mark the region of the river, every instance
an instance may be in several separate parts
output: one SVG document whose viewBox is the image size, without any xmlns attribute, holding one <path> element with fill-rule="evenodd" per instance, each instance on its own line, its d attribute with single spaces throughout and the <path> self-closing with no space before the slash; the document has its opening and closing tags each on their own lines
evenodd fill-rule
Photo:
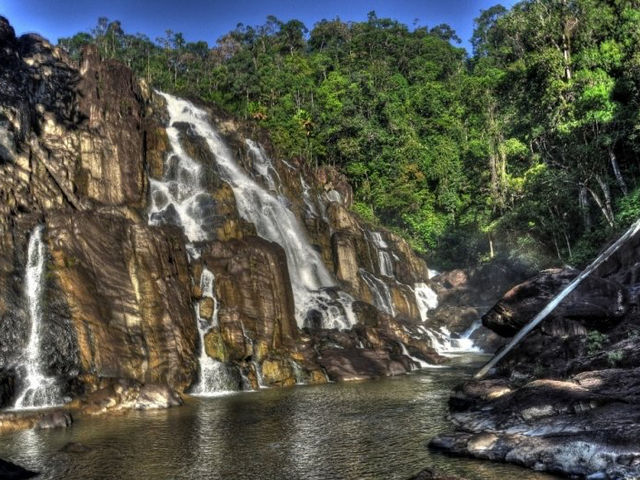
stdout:
<svg viewBox="0 0 640 480">
<path fill-rule="evenodd" d="M 467 356 L 456 358 L 454 367 L 427 369 L 408 375 L 374 381 L 264 390 L 252 393 L 241 393 L 212 398 L 190 398 L 184 407 L 160 411 L 130 412 L 123 415 L 82 419 L 66 430 L 26 431 L 0 436 L 0 457 L 42 473 L 40 479 L 259 479 L 359 479 L 405 479 L 428 466 L 469 479 L 552 479 L 556 477 L 502 464 L 450 457 L 429 451 L 425 445 L 434 434 L 451 429 L 446 419 L 447 401 L 451 388 L 474 372 L 483 359 Z M 80 443 L 90 450 L 83 453 L 68 453 L 61 449 L 70 442 Z"/>
</svg>

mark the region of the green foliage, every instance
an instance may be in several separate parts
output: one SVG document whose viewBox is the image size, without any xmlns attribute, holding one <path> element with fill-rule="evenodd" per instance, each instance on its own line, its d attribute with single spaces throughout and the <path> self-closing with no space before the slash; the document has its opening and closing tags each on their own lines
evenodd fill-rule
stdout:
<svg viewBox="0 0 640 480">
<path fill-rule="evenodd" d="M 620 364 L 624 357 L 623 352 L 618 350 L 616 350 L 607 353 L 607 361 L 608 365 L 612 368 L 614 368 Z"/>
<path fill-rule="evenodd" d="M 354 210 L 369 222 L 384 222 L 443 267 L 482 262 L 492 255 L 515 256 L 541 266 L 566 263 L 581 265 L 589 261 L 610 237 L 640 216 L 638 183 L 640 147 L 640 8 L 632 3 L 597 0 L 523 0 L 508 10 L 498 4 L 480 13 L 472 39 L 473 57 L 453 44 L 459 40 L 448 25 L 409 27 L 371 12 L 363 23 L 321 19 L 310 31 L 298 20 L 284 22 L 270 15 L 262 26 L 241 25 L 221 37 L 214 46 L 186 41 L 182 33 L 170 31 L 153 41 L 143 35 L 128 35 L 119 22 L 101 18 L 93 30 L 58 41 L 77 60 L 84 45 L 94 42 L 102 56 L 122 60 L 155 88 L 216 102 L 235 115 L 252 119 L 268 130 L 279 156 L 299 158 L 312 166 L 332 164 L 347 174 L 354 187 Z"/>
<path fill-rule="evenodd" d="M 600 352 L 608 339 L 606 335 L 596 330 L 592 330 L 588 332 L 587 339 L 587 351 L 589 355 L 593 355 Z"/>
</svg>

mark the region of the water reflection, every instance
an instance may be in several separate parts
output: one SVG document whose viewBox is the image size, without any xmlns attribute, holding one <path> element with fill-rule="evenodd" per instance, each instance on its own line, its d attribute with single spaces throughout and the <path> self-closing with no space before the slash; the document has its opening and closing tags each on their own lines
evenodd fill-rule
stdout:
<svg viewBox="0 0 640 480">
<path fill-rule="evenodd" d="M 224 397 L 191 399 L 184 408 L 150 412 L 131 412 L 125 415 L 79 422 L 68 430 L 20 432 L 0 437 L 0 457 L 42 472 L 42 479 L 234 479 L 239 478 L 274 479 L 403 479 L 427 466 L 434 466 L 445 472 L 479 480 L 490 478 L 549 479 L 553 477 L 510 466 L 449 457 L 429 452 L 425 443 L 434 435 L 449 428 L 445 420 L 447 399 L 450 389 L 473 370 L 461 367 L 453 369 L 440 369 L 371 382 L 276 389 Z M 84 453 L 69 453 L 59 450 L 69 442 L 79 442 L 92 449 Z"/>
</svg>

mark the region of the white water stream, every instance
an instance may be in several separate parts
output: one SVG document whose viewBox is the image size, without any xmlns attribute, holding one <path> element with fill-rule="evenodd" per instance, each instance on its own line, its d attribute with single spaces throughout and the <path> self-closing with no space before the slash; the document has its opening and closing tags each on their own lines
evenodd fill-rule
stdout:
<svg viewBox="0 0 640 480">
<path fill-rule="evenodd" d="M 433 347 L 439 354 L 443 355 L 470 352 L 479 352 L 478 348 L 474 346 L 474 342 L 470 337 L 473 332 L 479 326 L 476 322 L 466 331 L 456 338 L 451 333 L 446 327 L 442 327 L 438 330 L 427 326 L 428 318 L 428 312 L 438 307 L 438 301 L 437 294 L 426 283 L 416 283 L 414 286 L 414 291 L 423 324 L 418 328 L 421 332 L 428 336 L 431 341 Z"/>
<path fill-rule="evenodd" d="M 216 160 L 219 174 L 232 188 L 240 215 L 249 222 L 253 223 L 259 236 L 282 246 L 285 251 L 293 291 L 298 327 L 304 327 L 310 314 L 319 317 L 322 328 L 333 328 L 348 329 L 357 322 L 352 309 L 353 298 L 343 292 L 331 292 L 330 288 L 335 286 L 335 282 L 325 266 L 319 254 L 310 243 L 303 228 L 284 200 L 265 189 L 251 178 L 236 162 L 222 139 L 210 124 L 207 113 L 186 101 L 167 94 L 162 94 L 166 100 L 170 118 L 170 125 L 167 130 L 173 153 L 184 172 L 183 177 L 191 183 L 184 186 L 180 178 L 176 186 L 175 180 L 169 179 L 169 183 L 152 182 L 152 206 L 150 218 L 174 215 L 166 210 L 172 206 L 177 213 L 190 241 L 206 240 L 206 227 L 201 220 L 206 219 L 198 205 L 198 198 L 204 194 L 197 177 L 202 167 L 185 153 L 179 143 L 179 131 L 173 126 L 179 121 L 189 125 L 193 132 L 205 140 Z M 248 143 L 249 149 L 259 165 L 259 172 L 263 171 L 268 184 L 277 180 L 272 174 L 273 169 L 264 157 L 264 152 L 253 143 Z"/>
<path fill-rule="evenodd" d="M 43 240 L 43 231 L 44 227 L 40 225 L 33 230 L 28 243 L 28 252 L 24 288 L 24 294 L 28 305 L 30 328 L 28 343 L 17 366 L 18 371 L 25 371 L 22 379 L 24 383 L 14 404 L 16 410 L 56 406 L 62 402 L 59 386 L 55 378 L 46 375 L 42 357 L 42 341 L 41 337 L 42 321 L 42 301 L 44 281 L 46 252 Z"/>
</svg>

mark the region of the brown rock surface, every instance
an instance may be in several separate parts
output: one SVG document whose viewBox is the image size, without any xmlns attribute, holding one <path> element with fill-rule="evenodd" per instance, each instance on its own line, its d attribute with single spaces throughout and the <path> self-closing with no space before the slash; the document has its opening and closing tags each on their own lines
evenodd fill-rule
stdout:
<svg viewBox="0 0 640 480">
<path fill-rule="evenodd" d="M 190 275 L 181 233 L 171 228 L 159 228 L 133 224 L 119 217 L 77 214 L 72 217 L 64 215 L 55 215 L 47 219 L 49 249 L 52 259 L 52 274 L 57 280 L 59 291 L 66 301 L 77 340 L 80 370 L 96 377 L 132 378 L 142 382 L 165 382 L 180 390 L 190 386 L 197 369 L 195 357 L 197 336 L 189 292 Z"/>
</svg>

